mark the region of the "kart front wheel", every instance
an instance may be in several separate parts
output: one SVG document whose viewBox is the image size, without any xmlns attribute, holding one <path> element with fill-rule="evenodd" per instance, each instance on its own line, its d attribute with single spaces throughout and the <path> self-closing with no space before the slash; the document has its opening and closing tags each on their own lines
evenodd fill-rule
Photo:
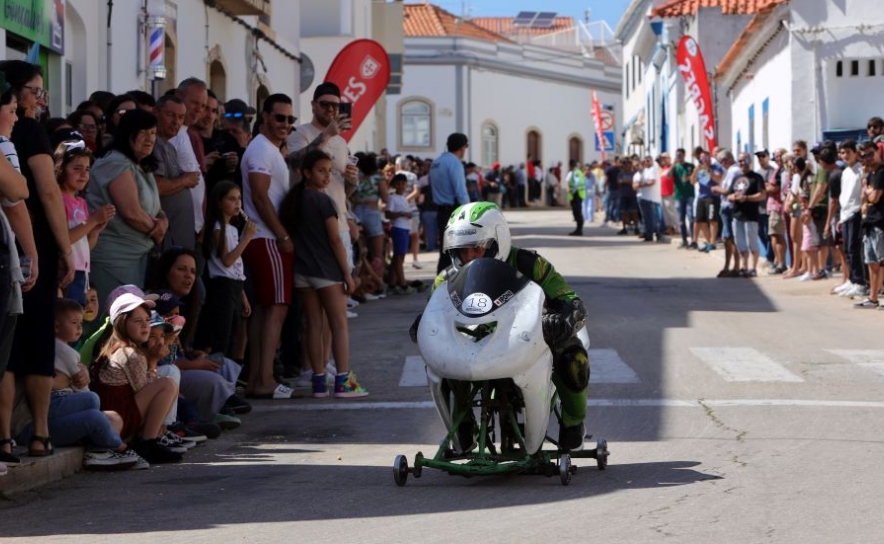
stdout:
<svg viewBox="0 0 884 544">
<path fill-rule="evenodd" d="M 403 455 L 397 455 L 394 461 L 393 474 L 394 481 L 398 487 L 405 486 L 409 472 L 407 458 Z"/>
</svg>

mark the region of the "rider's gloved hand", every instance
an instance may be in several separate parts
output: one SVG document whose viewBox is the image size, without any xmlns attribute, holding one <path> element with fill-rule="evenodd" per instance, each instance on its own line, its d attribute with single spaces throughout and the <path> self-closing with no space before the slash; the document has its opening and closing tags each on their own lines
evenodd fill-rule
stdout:
<svg viewBox="0 0 884 544">
<path fill-rule="evenodd" d="M 416 318 L 411 326 L 409 330 L 409 334 L 412 342 L 417 344 L 417 333 L 420 322 L 422 317 L 422 312 Z"/>
<path fill-rule="evenodd" d="M 551 305 L 550 312 L 543 316 L 542 326 L 545 340 L 549 345 L 561 345 L 580 330 L 584 326 L 586 314 L 585 308 L 580 298 L 569 301 L 555 301 Z"/>
</svg>

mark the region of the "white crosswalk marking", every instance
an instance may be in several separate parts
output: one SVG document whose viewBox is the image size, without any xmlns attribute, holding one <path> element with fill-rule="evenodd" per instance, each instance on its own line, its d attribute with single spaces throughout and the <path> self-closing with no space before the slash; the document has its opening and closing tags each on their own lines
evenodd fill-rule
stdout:
<svg viewBox="0 0 884 544">
<path fill-rule="evenodd" d="M 825 351 L 827 351 L 845 359 L 858 366 L 872 371 L 884 377 L 884 350 L 852 350 L 830 349 Z"/>
<path fill-rule="evenodd" d="M 414 356 L 407 356 L 405 362 L 399 382 L 399 387 L 419 387 L 428 385 L 424 361 L 420 355 Z"/>
<path fill-rule="evenodd" d="M 591 371 L 591 384 L 617 384 L 638 383 L 642 382 L 638 376 L 620 357 L 615 349 L 590 349 L 588 354 Z M 425 369 L 425 363 L 420 355 L 407 356 L 401 373 L 399 387 L 420 387 L 428 385 Z"/>
<path fill-rule="evenodd" d="M 590 367 L 590 384 L 615 384 L 638 383 L 641 381 L 635 371 L 622 360 L 616 350 L 612 349 L 591 349 L 587 351 Z"/>
<path fill-rule="evenodd" d="M 690 348 L 691 352 L 709 366 L 724 380 L 730 382 L 803 382 L 804 380 L 781 365 L 753 348 Z"/>
</svg>

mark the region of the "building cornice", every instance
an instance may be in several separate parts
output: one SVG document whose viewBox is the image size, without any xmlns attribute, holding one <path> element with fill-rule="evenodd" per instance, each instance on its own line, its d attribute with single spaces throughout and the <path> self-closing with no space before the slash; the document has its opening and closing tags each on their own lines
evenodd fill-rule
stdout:
<svg viewBox="0 0 884 544">
<path fill-rule="evenodd" d="M 609 66 L 598 60 L 585 58 L 578 54 L 553 49 L 511 44 L 499 44 L 462 38 L 405 38 L 404 66 L 466 66 L 520 76 L 587 87 L 599 90 L 617 93 L 621 93 L 621 68 Z M 547 66 L 537 66 L 543 62 Z"/>
</svg>

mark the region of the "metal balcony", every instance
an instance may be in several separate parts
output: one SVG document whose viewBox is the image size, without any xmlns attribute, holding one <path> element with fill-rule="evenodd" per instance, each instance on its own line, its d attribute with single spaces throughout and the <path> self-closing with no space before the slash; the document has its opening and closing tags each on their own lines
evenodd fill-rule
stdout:
<svg viewBox="0 0 884 544">
<path fill-rule="evenodd" d="M 207 3 L 213 4 L 232 15 L 243 16 L 269 16 L 270 12 L 270 4 L 269 0 L 208 0 Z"/>
</svg>

